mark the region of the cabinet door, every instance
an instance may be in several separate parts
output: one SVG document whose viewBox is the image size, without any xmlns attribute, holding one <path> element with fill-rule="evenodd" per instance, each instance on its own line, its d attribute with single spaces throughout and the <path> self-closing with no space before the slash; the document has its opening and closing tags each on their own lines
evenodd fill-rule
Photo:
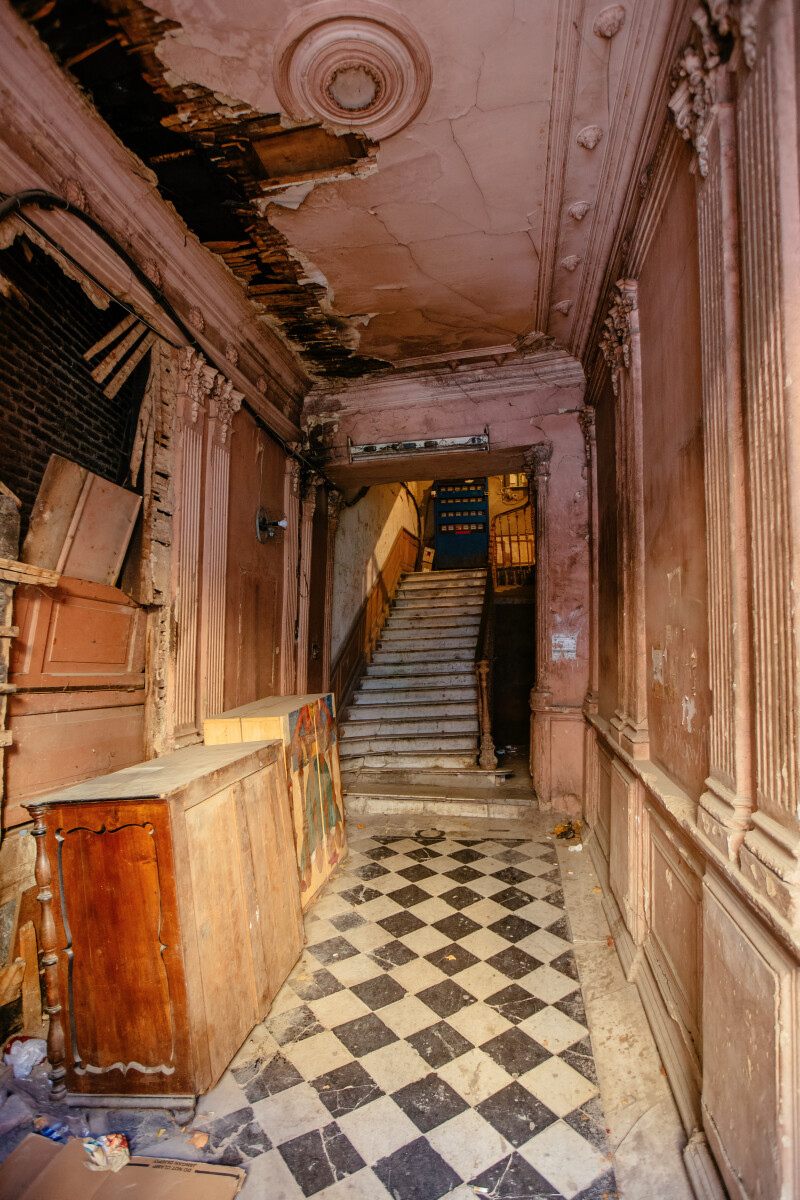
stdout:
<svg viewBox="0 0 800 1200">
<path fill-rule="evenodd" d="M 271 1002 L 300 955 L 303 939 L 298 876 L 286 783 L 281 763 L 276 762 L 242 781 L 242 815 L 250 851 L 255 892 L 255 912 L 251 914 L 250 927 L 260 947 L 253 946 L 252 960 L 255 964 L 263 954 L 265 972 L 260 990 L 261 1016 L 265 1014 Z"/>
<path fill-rule="evenodd" d="M 235 798 L 238 783 L 186 810 L 185 817 L 196 929 L 200 961 L 204 1011 L 212 1079 L 210 1085 L 217 1081 L 259 1017 L 248 925 L 249 920 L 240 865 Z"/>
</svg>

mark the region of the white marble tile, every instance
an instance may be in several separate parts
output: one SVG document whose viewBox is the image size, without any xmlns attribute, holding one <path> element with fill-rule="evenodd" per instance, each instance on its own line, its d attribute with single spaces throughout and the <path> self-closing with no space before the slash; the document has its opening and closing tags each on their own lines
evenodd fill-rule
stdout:
<svg viewBox="0 0 800 1200">
<path fill-rule="evenodd" d="M 350 989 L 345 989 L 317 1000 L 309 1001 L 308 1005 L 324 1028 L 330 1030 L 345 1022 L 367 1014 L 370 1010 Z"/>
<path fill-rule="evenodd" d="M 389 1194 L 375 1174 L 367 1167 L 319 1192 L 315 1193 L 314 1200 L 391 1200 Z M 271 1194 L 267 1192 L 259 1200 L 272 1200 Z"/>
<path fill-rule="evenodd" d="M 511 1028 L 512 1023 L 489 1006 L 481 1003 L 464 1008 L 447 1019 L 449 1024 L 476 1046 L 480 1045 Z"/>
<path fill-rule="evenodd" d="M 301 1041 L 288 1044 L 282 1048 L 282 1053 L 297 1069 L 307 1081 L 352 1061 L 352 1055 L 332 1032 L 326 1031 Z"/>
<path fill-rule="evenodd" d="M 264 1200 L 266 1196 L 271 1200 L 305 1200 L 303 1192 L 286 1165 L 277 1148 L 248 1162 L 246 1181 L 238 1195 L 240 1200 Z"/>
<path fill-rule="evenodd" d="M 522 985 L 547 1004 L 552 1004 L 574 991 L 579 986 L 576 982 L 546 964 L 527 975 Z"/>
<path fill-rule="evenodd" d="M 351 944 L 364 953 L 386 944 L 387 939 L 386 931 L 380 926 L 369 921 L 367 923 L 350 930 L 346 931 L 344 935 Z"/>
<path fill-rule="evenodd" d="M 485 962 L 479 962 L 459 973 L 456 977 L 458 983 L 479 1000 L 483 1000 L 508 986 L 511 981 L 500 972 Z M 483 939 L 484 931 L 471 936 Z M 488 934 L 493 939 L 496 935 Z"/>
<path fill-rule="evenodd" d="M 509 915 L 509 911 L 489 898 L 484 898 L 462 911 L 466 916 L 482 925 L 487 926 L 500 919 Z M 504 946 L 509 944 L 504 941 Z"/>
<path fill-rule="evenodd" d="M 487 929 L 479 929 L 463 938 L 458 942 L 472 953 L 484 960 L 508 948 L 509 944 L 507 940 Z"/>
<path fill-rule="evenodd" d="M 249 1103 L 246 1098 L 242 1089 L 228 1069 L 213 1089 L 198 1098 L 196 1118 L 211 1119 L 237 1111 Z"/>
<path fill-rule="evenodd" d="M 367 1164 L 372 1164 L 419 1137 L 419 1130 L 392 1099 L 387 1095 L 342 1117 L 337 1118 L 338 1125 Z"/>
<path fill-rule="evenodd" d="M 587 1029 L 557 1009 L 549 1006 L 520 1023 L 519 1027 L 554 1054 L 558 1054 L 567 1047 L 586 1036 Z"/>
<path fill-rule="evenodd" d="M 360 915 L 370 922 L 376 922 L 401 911 L 401 907 L 384 894 L 359 906 L 358 910 Z"/>
<path fill-rule="evenodd" d="M 337 893 L 324 891 L 320 897 L 313 902 L 313 916 L 321 919 L 339 915 L 350 910 L 352 905 Z"/>
<path fill-rule="evenodd" d="M 479 1049 L 474 1049 L 438 1069 L 437 1074 L 448 1082 L 467 1102 L 473 1106 L 509 1084 L 511 1079 L 507 1072 L 492 1060 L 489 1056 Z"/>
<path fill-rule="evenodd" d="M 430 925 L 415 930 L 399 939 L 419 956 L 423 956 L 436 950 L 449 943 L 451 939 Z"/>
<path fill-rule="evenodd" d="M 484 897 L 488 897 L 505 889 L 508 885 L 502 881 L 494 878 L 490 875 L 470 881 L 465 885 Z"/>
<path fill-rule="evenodd" d="M 572 948 L 571 944 L 544 929 L 540 929 L 518 943 L 519 947 L 544 963 L 548 963 L 566 951 Z M 575 987 L 579 986 L 576 982 Z"/>
<path fill-rule="evenodd" d="M 364 954 L 360 954 L 325 965 L 326 969 L 334 975 L 340 982 L 349 987 L 374 977 L 377 969 L 375 963 Z"/>
<path fill-rule="evenodd" d="M 389 974 L 411 993 L 415 994 L 428 987 L 443 981 L 447 977 L 437 967 L 423 958 L 418 958 L 410 962 L 394 969 Z"/>
<path fill-rule="evenodd" d="M 359 1062 L 380 1087 L 387 1092 L 394 1092 L 405 1085 L 423 1077 L 430 1072 L 430 1067 L 411 1045 L 403 1041 L 399 1041 L 383 1047 L 362 1057 Z"/>
<path fill-rule="evenodd" d="M 552 924 L 564 915 L 564 910 L 542 900 L 533 900 L 530 905 L 525 906 L 524 910 L 519 910 L 520 914 L 537 925 L 546 926 Z"/>
<path fill-rule="evenodd" d="M 409 994 L 393 1004 L 384 1007 L 379 1010 L 380 1019 L 401 1038 L 405 1038 L 414 1033 L 433 1024 L 437 1020 L 436 1016 L 428 1006 L 414 996 Z"/>
<path fill-rule="evenodd" d="M 557 1121 L 520 1148 L 519 1153 L 559 1191 L 568 1200 L 589 1186 L 595 1178 L 609 1170 L 612 1165 L 610 1158 L 600 1152 L 564 1122 Z"/>
<path fill-rule="evenodd" d="M 431 924 L 452 915 L 456 911 L 448 904 L 439 897 L 434 897 L 415 906 L 411 910 L 413 914 L 426 923 Z"/>
<path fill-rule="evenodd" d="M 316 945 L 334 937 L 342 936 L 341 931 L 334 926 L 327 918 L 321 918 L 311 921 L 306 920 L 306 933 L 309 945 Z"/>
<path fill-rule="evenodd" d="M 426 1135 L 429 1142 L 440 1155 L 463 1177 L 473 1178 L 513 1151 L 513 1147 L 473 1109 L 469 1109 L 434 1129 Z"/>
<path fill-rule="evenodd" d="M 329 1123 L 331 1119 L 329 1112 L 321 1102 L 315 1089 L 308 1083 L 303 1083 L 257 1102 L 252 1105 L 257 1120 L 275 1146 Z"/>
<path fill-rule="evenodd" d="M 597 1092 L 597 1088 L 583 1076 L 557 1057 L 552 1057 L 520 1077 L 520 1083 L 527 1088 L 544 1104 L 559 1116 L 563 1116 L 583 1104 Z"/>
</svg>

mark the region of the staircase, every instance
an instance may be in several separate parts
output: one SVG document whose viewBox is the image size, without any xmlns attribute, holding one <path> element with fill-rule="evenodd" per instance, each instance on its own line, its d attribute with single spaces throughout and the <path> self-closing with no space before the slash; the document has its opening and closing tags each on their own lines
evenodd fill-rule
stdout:
<svg viewBox="0 0 800 1200">
<path fill-rule="evenodd" d="M 474 661 L 486 580 L 486 569 L 407 574 L 399 587 L 378 646 L 347 711 L 340 735 L 339 752 L 344 771 L 364 768 L 397 769 L 476 768 L 479 737 L 478 700 Z"/>
</svg>

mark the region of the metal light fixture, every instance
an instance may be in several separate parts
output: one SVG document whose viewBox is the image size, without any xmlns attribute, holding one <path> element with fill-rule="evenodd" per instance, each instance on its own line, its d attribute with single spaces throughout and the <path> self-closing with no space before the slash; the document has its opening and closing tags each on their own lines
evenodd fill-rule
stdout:
<svg viewBox="0 0 800 1200">
<path fill-rule="evenodd" d="M 438 453 L 447 451 L 468 449 L 484 451 L 489 451 L 489 441 L 488 428 L 480 434 L 454 437 L 411 439 L 399 441 L 355 445 L 348 439 L 350 461 L 369 459 L 406 456 L 424 453 Z"/>
<path fill-rule="evenodd" d="M 256 537 L 261 544 L 270 541 L 278 543 L 282 541 L 283 533 L 288 523 L 286 518 L 283 514 L 259 506 L 256 511 Z"/>
</svg>

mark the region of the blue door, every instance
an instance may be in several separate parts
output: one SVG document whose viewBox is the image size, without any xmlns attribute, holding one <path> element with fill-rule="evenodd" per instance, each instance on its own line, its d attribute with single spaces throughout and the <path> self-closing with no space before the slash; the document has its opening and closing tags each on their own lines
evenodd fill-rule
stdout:
<svg viewBox="0 0 800 1200">
<path fill-rule="evenodd" d="M 434 485 L 434 511 L 435 567 L 441 570 L 460 569 L 485 566 L 487 562 L 489 538 L 488 481 L 485 477 L 476 479 L 436 481 Z"/>
</svg>

